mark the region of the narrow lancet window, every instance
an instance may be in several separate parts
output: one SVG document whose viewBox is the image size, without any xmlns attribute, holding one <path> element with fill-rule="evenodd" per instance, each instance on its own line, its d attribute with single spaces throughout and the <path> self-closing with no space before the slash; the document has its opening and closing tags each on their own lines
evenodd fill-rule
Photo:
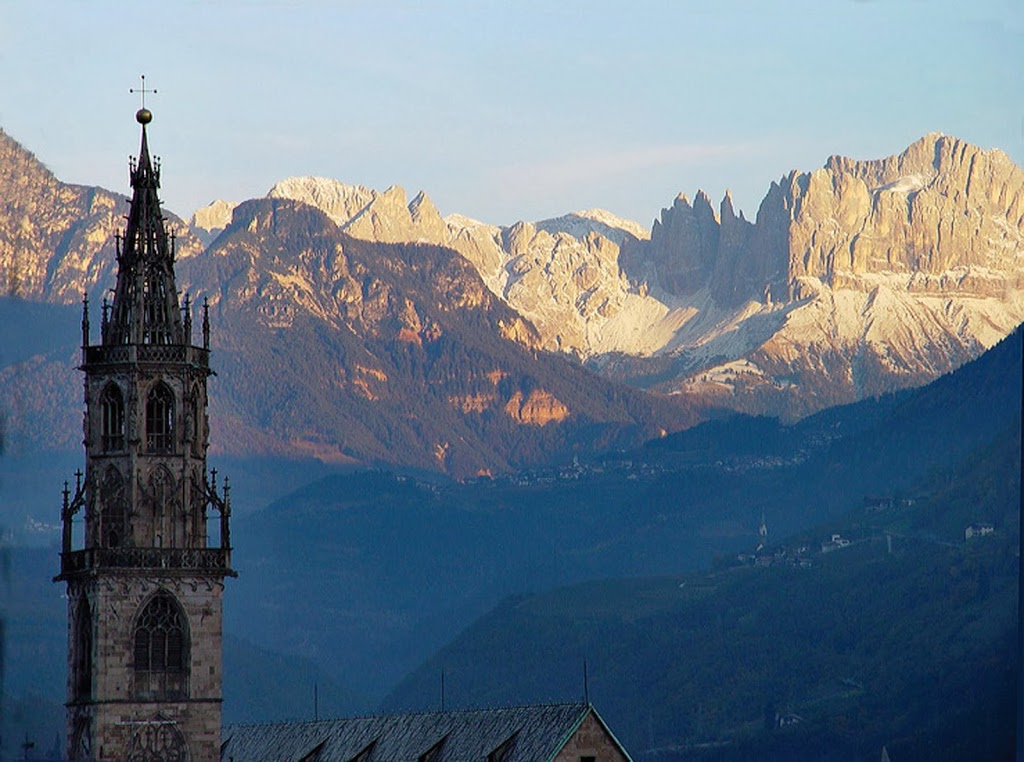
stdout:
<svg viewBox="0 0 1024 762">
<path fill-rule="evenodd" d="M 171 344 L 170 321 L 167 311 L 167 295 L 164 282 L 159 273 L 153 273 L 144 285 L 143 296 L 144 309 L 143 344 Z M 151 246 L 155 249 L 157 245 L 154 238 Z"/>
<path fill-rule="evenodd" d="M 174 394 L 166 384 L 159 383 L 150 393 L 147 399 L 146 416 L 147 451 L 151 453 L 169 453 L 173 451 L 174 415 Z"/>
<path fill-rule="evenodd" d="M 185 698 L 187 691 L 187 663 L 188 639 L 184 615 L 176 601 L 169 594 L 161 592 L 152 598 L 138 618 L 134 634 L 134 665 L 137 698 L 166 699 Z"/>
<path fill-rule="evenodd" d="M 92 698 L 92 680 L 93 666 L 92 647 L 93 643 L 92 630 L 92 617 L 91 610 L 87 598 L 82 598 L 76 610 L 74 624 L 74 651 L 72 667 L 72 684 L 73 696 L 76 701 L 86 701 Z"/>
<path fill-rule="evenodd" d="M 111 382 L 104 390 L 100 402 L 101 413 L 102 439 L 101 444 L 103 452 L 115 452 L 123 450 L 125 445 L 125 421 L 123 397 L 119 387 Z"/>
<path fill-rule="evenodd" d="M 191 399 L 191 406 L 187 436 L 190 437 L 193 454 L 200 455 L 203 453 L 203 444 L 205 435 L 204 426 L 204 410 L 202 404 L 202 397 L 198 386 L 194 386 L 192 390 Z"/>
<path fill-rule="evenodd" d="M 126 500 L 124 480 L 119 471 L 112 465 L 107 469 L 100 487 L 101 515 L 101 544 L 108 548 L 115 548 L 125 544 L 124 540 L 127 534 L 126 521 Z"/>
</svg>

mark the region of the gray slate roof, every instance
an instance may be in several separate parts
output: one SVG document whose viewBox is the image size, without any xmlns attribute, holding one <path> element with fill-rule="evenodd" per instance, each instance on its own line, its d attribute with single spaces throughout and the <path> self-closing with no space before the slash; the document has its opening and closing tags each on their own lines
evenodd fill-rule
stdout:
<svg viewBox="0 0 1024 762">
<path fill-rule="evenodd" d="M 373 742 L 372 753 L 358 762 L 417 762 L 422 755 L 444 739 L 439 755 L 430 762 L 486 762 L 488 755 L 515 734 L 514 744 L 504 762 L 546 762 L 554 757 L 588 715 L 596 710 L 587 704 L 573 703 L 490 709 L 390 715 L 315 721 L 226 726 L 222 732 L 221 762 L 299 762 L 305 758 L 317 762 L 350 762 Z M 319 747 L 319 753 L 309 757 Z"/>
</svg>

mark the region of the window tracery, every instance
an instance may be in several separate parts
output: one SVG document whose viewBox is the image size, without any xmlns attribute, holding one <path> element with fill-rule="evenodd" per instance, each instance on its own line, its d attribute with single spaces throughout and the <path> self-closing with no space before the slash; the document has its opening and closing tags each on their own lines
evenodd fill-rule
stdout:
<svg viewBox="0 0 1024 762">
<path fill-rule="evenodd" d="M 110 382 L 103 391 L 100 402 L 101 414 L 101 446 L 103 452 L 115 452 L 125 449 L 125 420 L 123 396 L 118 386 Z"/>
<path fill-rule="evenodd" d="M 152 517 L 153 547 L 177 547 L 182 546 L 180 506 L 176 481 L 168 469 L 161 464 L 150 474 L 147 487 L 143 489 L 144 496 L 150 506 L 150 516 Z"/>
<path fill-rule="evenodd" d="M 169 453 L 173 451 L 174 439 L 174 394 L 168 386 L 161 382 L 156 385 L 150 392 L 147 398 L 146 409 L 146 433 L 147 451 L 151 453 Z"/>
<path fill-rule="evenodd" d="M 136 682 L 136 693 L 139 698 L 173 699 L 185 697 L 187 692 L 188 637 L 184 614 L 176 601 L 168 593 L 160 592 L 151 599 L 138 617 L 134 632 L 134 666 Z"/>
<path fill-rule="evenodd" d="M 128 762 L 187 762 L 188 757 L 186 744 L 181 733 L 169 720 L 156 719 L 142 725 L 133 736 L 128 757 Z"/>
<path fill-rule="evenodd" d="M 203 451 L 203 444 L 205 436 L 204 427 L 204 419 L 201 394 L 198 386 L 194 386 L 190 396 L 190 412 L 189 421 L 187 427 L 187 435 L 191 442 L 193 454 L 197 455 L 201 455 Z"/>
</svg>

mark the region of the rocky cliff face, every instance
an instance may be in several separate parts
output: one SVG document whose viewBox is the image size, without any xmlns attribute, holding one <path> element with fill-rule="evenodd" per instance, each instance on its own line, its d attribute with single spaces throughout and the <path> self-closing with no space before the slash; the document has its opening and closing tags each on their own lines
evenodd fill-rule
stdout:
<svg viewBox="0 0 1024 762">
<path fill-rule="evenodd" d="M 376 196 L 347 223 L 341 226 L 309 204 L 280 198 L 250 200 L 236 207 L 231 223 L 205 254 L 181 264 L 181 284 L 199 297 L 208 297 L 218 330 L 214 336 L 227 400 L 233 407 L 224 413 L 223 442 L 240 451 L 259 441 L 266 450 L 294 454 L 313 451 L 323 458 L 390 461 L 462 475 L 497 471 L 539 460 L 580 444 L 622 439 L 637 442 L 656 433 L 664 416 L 674 429 L 696 419 L 687 410 L 608 383 L 558 355 L 538 352 L 541 340 L 534 327 L 492 294 L 467 260 L 448 249 L 429 244 L 386 243 L 357 240 L 342 231 L 357 224 L 374 225 L 374 233 L 398 235 L 399 225 L 427 230 L 441 220 L 426 198 L 404 206 L 404 194 L 392 190 Z"/>
<path fill-rule="evenodd" d="M 98 283 L 112 283 L 115 265 L 114 233 L 124 227 L 123 215 L 127 213 L 127 197 L 98 188 L 65 184 L 61 182 L 32 154 L 0 129 L 0 294 L 40 300 L 68 303 L 80 301 L 84 291 L 93 294 Z M 179 218 L 169 214 L 169 227 L 177 233 L 177 257 L 184 258 L 198 253 L 202 246 Z"/>
<path fill-rule="evenodd" d="M 954 138 L 932 134 L 910 146 L 904 153 L 879 161 L 857 161 L 833 156 L 822 170 L 803 175 L 792 175 L 782 183 L 790 216 L 789 280 L 811 277 L 831 283 L 833 287 L 858 286 L 861 276 L 887 272 L 915 275 L 914 291 L 974 293 L 985 296 L 1001 296 L 1003 285 L 1018 289 L 1021 284 L 1014 255 L 1021 251 L 1024 210 L 1024 173 L 1000 151 L 984 151 Z"/>
<path fill-rule="evenodd" d="M 1011 253 L 1020 250 L 1024 209 L 1024 174 L 1001 151 L 984 151 L 952 137 L 933 134 L 919 140 L 899 155 L 876 161 L 857 161 L 833 155 L 823 168 L 810 173 L 792 172 L 770 187 L 753 224 L 734 214 L 728 193 L 717 215 L 702 191 L 692 203 L 683 195 L 655 221 L 650 242 L 630 247 L 622 259 L 632 275 L 655 281 L 667 294 L 686 297 L 706 288 L 719 306 L 735 307 L 749 300 L 765 301 L 766 293 L 777 301 L 790 301 L 804 296 L 806 277 L 835 288 L 864 286 L 863 278 L 885 273 L 914 275 L 913 290 L 975 292 L 1000 297 L 1002 286 L 1020 287 Z M 999 285 L 985 280 L 994 276 Z"/>
<path fill-rule="evenodd" d="M 61 184 L 33 155 L 0 131 L 0 198 L 2 202 L 0 232 L 0 293 L 37 299 L 54 298 L 60 300 L 81 299 L 80 285 L 109 273 L 111 254 L 108 244 L 109 234 L 113 229 L 115 216 L 121 211 L 119 198 L 100 189 Z"/>
<path fill-rule="evenodd" d="M 623 242 L 645 239 L 648 233 L 639 225 L 601 210 L 588 210 L 534 223 L 521 222 L 506 228 L 489 225 L 456 214 L 443 218 L 427 195 L 422 191 L 409 203 L 404 190 L 396 185 L 382 192 L 322 178 L 288 178 L 274 186 L 268 195 L 273 198 L 289 198 L 315 206 L 330 216 L 349 235 L 364 240 L 389 243 L 402 242 L 428 243 L 452 248 L 471 262 L 490 290 L 536 325 L 542 348 L 565 351 L 584 357 L 611 351 L 654 351 L 672 330 L 663 327 L 652 334 L 651 328 L 664 320 L 669 310 L 626 277 L 619 266 L 619 247 Z M 210 229 L 199 227 L 199 235 L 209 235 Z M 202 225 L 198 212 L 193 224 Z"/>
<path fill-rule="evenodd" d="M 795 417 L 835 404 L 931 380 L 991 346 L 1024 319 L 1024 172 L 999 151 L 984 151 L 953 138 L 930 134 L 897 156 L 871 162 L 832 157 L 821 170 L 791 173 L 771 185 L 752 222 L 736 212 L 728 194 L 716 208 L 705 194 L 678 198 L 662 212 L 649 237 L 637 225 L 597 210 L 501 228 L 457 215 L 443 217 L 424 192 L 409 201 L 400 186 L 381 192 L 321 178 L 295 178 L 277 183 L 267 198 L 235 206 L 221 201 L 193 217 L 196 238 L 172 216 L 182 268 L 236 262 L 218 275 L 181 282 L 186 287 L 216 291 L 223 276 L 234 290 L 234 310 L 248 309 L 267 330 L 285 330 L 312 318 L 338 331 L 355 331 L 427 350 L 449 330 L 422 305 L 438 302 L 449 309 L 510 310 L 487 329 L 531 352 L 544 348 L 578 355 L 606 375 L 647 388 L 748 411 Z M 5 292 L 70 305 L 85 291 L 96 297 L 113 276 L 113 234 L 119 224 L 121 198 L 102 190 L 64 185 L 7 136 L 0 134 L 0 284 Z M 549 388 L 509 388 L 490 385 L 446 391 L 446 406 L 467 415 L 495 415 L 543 429 L 575 417 L 578 406 Z M 429 287 L 406 280 L 400 290 L 384 287 L 409 256 L 386 247 L 411 244 L 455 250 L 464 266 Z M 368 399 L 383 400 L 390 374 L 367 360 L 344 387 Z M 348 245 L 303 228 L 297 205 L 319 211 L 335 233 L 350 236 Z M 358 276 L 348 255 L 330 254 L 333 248 L 361 250 L 353 240 L 382 245 L 377 266 L 367 262 Z M 421 297 L 395 296 L 407 288 L 419 289 Z M 213 241 L 204 255 L 200 238 Z M 287 207 L 290 223 L 278 224 Z"/>
<path fill-rule="evenodd" d="M 334 219 L 308 203 L 279 197 L 250 200 L 204 219 L 223 229 L 203 251 L 193 235 L 179 236 L 178 286 L 194 299 L 209 301 L 219 379 L 211 414 L 217 451 L 241 455 L 314 456 L 324 460 L 396 463 L 463 476 L 502 470 L 594 448 L 635 445 L 661 431 L 691 424 L 697 418 L 682 407 L 609 382 L 557 354 L 539 352 L 541 341 L 535 327 L 493 295 L 467 260 L 450 250 L 435 245 L 362 241 L 345 234 Z M 38 241 L 35 249 L 18 248 L 18 260 L 8 250 L 5 271 L 23 299 L 0 299 L 0 311 L 11 337 L 0 360 L 0 403 L 5 441 L 23 452 L 75 447 L 80 436 L 81 408 L 77 371 L 81 292 L 92 293 L 94 326 L 98 321 L 97 296 L 113 284 L 115 208 L 122 199 L 101 191 L 64 186 L 15 144 L 10 169 L 4 173 L 6 212 L 0 214 L 0 231 L 11 241 L 21 225 L 24 240 Z M 425 196 L 406 206 L 400 188 L 370 197 L 345 224 L 395 238 L 443 223 Z M 79 230 L 92 231 L 93 248 L 76 240 Z M 346 195 L 333 198 L 345 213 Z M 105 202 L 82 206 L 90 195 Z"/>
<path fill-rule="evenodd" d="M 356 198 L 334 218 L 353 236 L 376 241 L 425 241 L 453 248 L 472 263 L 490 290 L 535 325 L 543 348 L 572 352 L 603 371 L 661 391 L 690 393 L 747 411 L 799 416 L 826 406 L 929 381 L 989 347 L 1024 319 L 1024 176 L 1000 151 L 985 151 L 950 137 L 934 134 L 922 138 L 899 155 L 872 162 L 833 157 L 816 172 L 793 172 L 771 185 L 752 222 L 735 212 L 728 192 L 716 209 L 702 191 L 691 201 L 682 194 L 657 219 L 648 238 L 637 225 L 594 211 L 502 228 L 453 215 L 443 219 L 422 192 L 409 205 L 399 187 L 380 193 L 335 185 L 308 190 L 309 179 L 283 182 L 293 196 L 333 213 L 332 197 Z"/>
<path fill-rule="evenodd" d="M 798 416 L 834 404 L 926 382 L 954 368 L 1008 334 L 1024 317 L 1024 173 L 1000 151 L 984 151 L 954 138 L 933 134 L 921 139 L 899 155 L 871 162 L 832 157 L 823 168 L 809 173 L 793 172 L 771 185 L 753 224 L 734 214 L 728 195 L 716 214 L 704 193 L 692 203 L 683 195 L 655 223 L 650 242 L 639 242 L 623 250 L 622 265 L 631 278 L 651 284 L 653 293 L 667 303 L 685 305 L 691 313 L 672 340 L 650 358 L 624 354 L 600 360 L 604 368 L 660 390 L 691 392 L 746 411 Z"/>
<path fill-rule="evenodd" d="M 772 224 L 759 216 L 757 224 L 753 224 L 734 212 L 731 195 L 727 192 L 716 214 L 708 196 L 700 190 L 692 203 L 684 193 L 677 197 L 672 206 L 662 210 L 660 218 L 654 223 L 649 241 L 630 242 L 623 248 L 622 265 L 631 278 L 649 284 L 668 302 L 677 301 L 688 302 L 705 291 L 720 307 L 741 306 L 747 299 L 763 297 L 766 282 L 777 281 L 783 268 L 780 259 L 780 237 Z"/>
<path fill-rule="evenodd" d="M 205 247 L 208 245 L 230 224 L 235 204 L 224 200 L 216 200 L 209 205 L 195 212 L 189 221 L 189 226 Z"/>
</svg>

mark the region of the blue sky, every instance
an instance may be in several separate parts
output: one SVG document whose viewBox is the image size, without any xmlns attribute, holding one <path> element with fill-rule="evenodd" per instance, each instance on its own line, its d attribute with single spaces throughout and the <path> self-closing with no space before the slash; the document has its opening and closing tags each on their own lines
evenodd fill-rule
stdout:
<svg viewBox="0 0 1024 762">
<path fill-rule="evenodd" d="M 424 188 L 443 214 L 457 212 L 496 224 L 555 216 L 576 209 L 602 207 L 647 225 L 677 194 L 704 188 L 716 203 L 730 187 L 737 206 L 752 217 L 770 182 L 792 169 L 814 170 L 833 153 L 872 159 L 898 152 L 925 133 L 939 131 L 1006 152 L 1024 165 L 1024 4 L 1018 0 L 774 0 L 626 2 L 524 1 L 318 2 L 314 0 L 220 0 L 213 2 L 0 1 L 0 127 L 37 155 L 62 180 L 127 191 L 127 155 L 137 152 L 136 97 L 128 93 L 143 72 L 158 92 L 147 101 L 155 114 L 150 145 L 164 159 L 163 196 L 166 207 L 183 216 L 219 197 L 234 201 L 264 194 L 276 180 L 310 173 L 381 189 L 399 183 L 412 195 Z"/>
</svg>

